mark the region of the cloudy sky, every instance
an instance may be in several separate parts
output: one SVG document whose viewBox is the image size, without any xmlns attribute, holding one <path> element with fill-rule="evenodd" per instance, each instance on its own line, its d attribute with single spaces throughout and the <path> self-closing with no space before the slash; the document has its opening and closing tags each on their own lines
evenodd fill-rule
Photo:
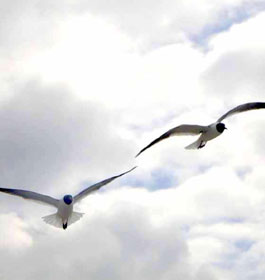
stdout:
<svg viewBox="0 0 265 280">
<path fill-rule="evenodd" d="M 5 280 L 22 279 L 62 279 L 169 280 L 173 279 L 206 280 L 264 279 L 265 267 L 265 150 L 264 111 L 250 112 L 229 118 L 225 121 L 228 131 L 199 151 L 188 151 L 182 148 L 195 140 L 191 137 L 172 138 L 155 146 L 136 159 L 134 157 L 146 144 L 169 129 L 182 123 L 209 124 L 231 108 L 245 102 L 264 101 L 265 39 L 265 4 L 263 0 L 170 0 L 164 1 L 94 0 L 58 1 L 19 0 L 1 1 L 0 50 L 0 186 L 27 189 L 60 198 L 66 193 L 75 194 L 85 187 L 139 165 L 136 170 L 110 184 L 78 205 L 76 210 L 87 213 L 81 220 L 64 231 L 45 224 L 40 217 L 53 213 L 54 209 L 2 194 L 0 198 L 0 278 Z"/>
</svg>

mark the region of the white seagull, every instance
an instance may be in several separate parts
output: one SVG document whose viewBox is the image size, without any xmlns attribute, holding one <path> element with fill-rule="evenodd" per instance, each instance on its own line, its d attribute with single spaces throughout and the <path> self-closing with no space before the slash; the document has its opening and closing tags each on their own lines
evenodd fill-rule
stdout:
<svg viewBox="0 0 265 280">
<path fill-rule="evenodd" d="M 265 103 L 261 102 L 255 102 L 251 103 L 248 103 L 240 105 L 232 109 L 219 118 L 216 122 L 207 126 L 195 125 L 184 124 L 171 129 L 153 141 L 139 152 L 136 157 L 140 155 L 141 153 L 155 144 L 163 140 L 172 136 L 183 135 L 200 135 L 200 137 L 193 143 L 184 148 L 189 149 L 199 149 L 204 147 L 208 141 L 213 139 L 222 134 L 225 129 L 227 129 L 222 121 L 226 118 L 231 116 L 235 114 L 251 110 L 260 109 L 265 109 Z"/>
<path fill-rule="evenodd" d="M 85 213 L 74 212 L 73 209 L 74 204 L 79 202 L 88 195 L 104 186 L 117 178 L 122 176 L 130 172 L 136 168 L 136 166 L 128 171 L 113 177 L 106 179 L 87 188 L 82 191 L 78 194 L 74 196 L 67 194 L 61 199 L 56 199 L 49 196 L 30 191 L 17 189 L 4 188 L 0 188 L 0 191 L 12 195 L 19 196 L 25 199 L 33 200 L 34 201 L 44 203 L 53 206 L 57 208 L 57 212 L 53 214 L 47 216 L 41 217 L 46 223 L 54 226 L 60 228 L 66 229 L 70 225 L 79 220 Z"/>
</svg>

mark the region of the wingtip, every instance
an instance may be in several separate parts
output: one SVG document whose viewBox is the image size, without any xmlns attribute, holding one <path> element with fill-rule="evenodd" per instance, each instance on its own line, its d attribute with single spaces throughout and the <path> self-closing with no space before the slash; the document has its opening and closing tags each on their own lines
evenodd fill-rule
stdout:
<svg viewBox="0 0 265 280">
<path fill-rule="evenodd" d="M 130 172 L 137 168 L 139 166 L 135 166 L 128 171 L 129 172 Z"/>
<path fill-rule="evenodd" d="M 140 151 L 139 153 L 135 155 L 135 159 L 136 158 L 142 153 Z"/>
<path fill-rule="evenodd" d="M 146 147 L 141 150 L 140 149 L 140 153 L 139 151 L 138 154 L 134 157 L 136 158 L 143 152 L 148 148 L 148 146 Z"/>
<path fill-rule="evenodd" d="M 122 174 L 116 176 L 118 177 L 122 176 L 128 173 L 129 173 L 138 167 L 139 166 L 134 166 L 134 167 L 127 171 L 122 173 Z"/>
</svg>

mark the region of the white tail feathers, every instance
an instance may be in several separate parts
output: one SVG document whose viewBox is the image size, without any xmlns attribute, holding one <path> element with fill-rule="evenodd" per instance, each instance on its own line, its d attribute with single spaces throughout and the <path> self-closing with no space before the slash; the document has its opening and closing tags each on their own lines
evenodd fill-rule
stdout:
<svg viewBox="0 0 265 280">
<path fill-rule="evenodd" d="M 85 213 L 76 212 L 72 212 L 72 213 L 68 220 L 68 226 L 74 223 L 80 219 L 81 219 L 84 214 Z"/>
<path fill-rule="evenodd" d="M 200 138 L 191 144 L 185 147 L 185 149 L 198 149 L 202 148 L 206 145 L 206 141 L 202 141 L 201 138 L 200 136 Z"/>
<path fill-rule="evenodd" d="M 45 216 L 41 218 L 45 221 L 44 222 L 50 225 L 54 226 L 58 228 L 62 228 L 62 220 L 56 212 L 55 214 L 53 214 L 46 216 Z"/>
<path fill-rule="evenodd" d="M 48 224 L 58 228 L 63 228 L 63 224 L 62 219 L 57 213 L 42 217 L 43 220 Z M 73 212 L 72 213 L 67 222 L 67 226 L 69 226 L 74 223 L 80 219 L 81 219 L 84 214 L 85 213 Z"/>
</svg>

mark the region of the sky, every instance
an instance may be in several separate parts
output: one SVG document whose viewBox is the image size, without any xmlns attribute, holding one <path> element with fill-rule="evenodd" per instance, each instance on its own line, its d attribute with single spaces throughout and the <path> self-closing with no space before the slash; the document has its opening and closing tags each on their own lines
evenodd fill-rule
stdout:
<svg viewBox="0 0 265 280">
<path fill-rule="evenodd" d="M 40 217 L 54 213 L 54 209 L 4 194 L 0 195 L 0 279 L 66 279 L 165 280 L 177 279 L 196 280 L 253 280 L 264 279 L 265 267 L 265 176 L 263 168 L 265 161 L 265 120 L 263 111 L 247 112 L 224 120 L 228 130 L 200 150 L 187 151 L 183 148 L 197 139 L 193 137 L 173 137 L 154 146 L 135 159 L 135 155 L 152 140 L 171 128 L 184 123 L 207 125 L 235 106 L 247 102 L 264 101 L 265 38 L 264 34 L 265 16 L 265 3 L 260 0 L 169 0 L 165 1 L 91 0 L 1 1 L 0 54 L 0 187 L 25 189 L 49 195 L 59 199 L 65 194 L 75 194 L 90 185 L 138 166 L 134 171 L 114 181 L 78 204 L 74 210 L 86 213 L 82 219 L 64 231 L 45 224 Z"/>
</svg>

